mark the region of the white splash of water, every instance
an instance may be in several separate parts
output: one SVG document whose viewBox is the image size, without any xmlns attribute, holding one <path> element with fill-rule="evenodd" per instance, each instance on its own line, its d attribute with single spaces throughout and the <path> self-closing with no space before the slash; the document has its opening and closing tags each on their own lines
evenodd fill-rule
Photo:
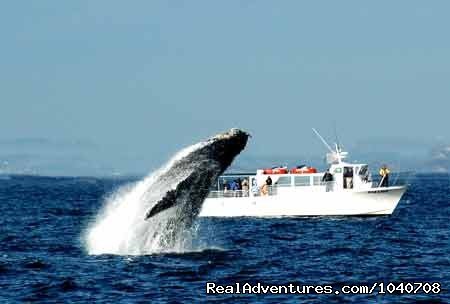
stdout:
<svg viewBox="0 0 450 304">
<path fill-rule="evenodd" d="M 191 172 L 177 172 L 178 176 L 164 183 L 158 182 L 159 177 L 169 170 L 175 163 L 206 144 L 202 142 L 191 146 L 180 151 L 164 166 L 133 185 L 123 186 L 106 199 L 105 205 L 94 223 L 88 228 L 84 237 L 87 250 L 89 254 L 142 255 L 168 251 L 183 252 L 191 243 L 192 231 L 185 231 L 181 243 L 176 244 L 173 248 L 163 248 L 160 242 L 161 234 L 154 235 L 160 229 L 165 229 L 161 227 L 175 210 L 170 210 L 159 215 L 157 219 L 150 221 L 144 221 L 145 214 L 150 208 L 149 201 L 155 203 L 168 191 L 175 188 L 179 182 L 188 176 Z"/>
</svg>

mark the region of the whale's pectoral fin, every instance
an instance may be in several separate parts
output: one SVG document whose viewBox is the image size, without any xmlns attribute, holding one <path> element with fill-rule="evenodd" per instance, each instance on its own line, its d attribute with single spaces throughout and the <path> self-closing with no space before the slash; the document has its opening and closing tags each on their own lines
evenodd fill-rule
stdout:
<svg viewBox="0 0 450 304">
<path fill-rule="evenodd" d="M 167 209 L 175 205 L 176 201 L 176 191 L 174 190 L 169 190 L 163 198 L 154 205 L 150 211 L 148 211 L 145 217 L 145 221 L 146 220 Z"/>
</svg>

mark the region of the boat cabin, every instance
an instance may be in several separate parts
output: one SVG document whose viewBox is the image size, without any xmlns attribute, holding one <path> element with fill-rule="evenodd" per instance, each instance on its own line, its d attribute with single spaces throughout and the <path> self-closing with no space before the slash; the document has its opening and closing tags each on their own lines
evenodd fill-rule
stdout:
<svg viewBox="0 0 450 304">
<path fill-rule="evenodd" d="M 238 174 L 227 174 L 220 177 L 211 191 L 210 197 L 249 197 L 268 195 L 276 195 L 290 192 L 294 190 L 299 191 L 304 190 L 318 192 L 330 192 L 352 190 L 361 190 L 373 188 L 369 169 L 367 164 L 355 164 L 340 162 L 330 165 L 329 170 L 332 176 L 332 181 L 323 181 L 324 172 L 316 173 L 298 173 L 268 174 L 262 170 L 258 170 L 256 175 L 248 173 Z M 264 190 L 268 177 L 272 180 L 271 186 Z"/>
<path fill-rule="evenodd" d="M 342 150 L 336 142 L 334 151 L 326 142 L 314 128 L 313 130 L 330 151 L 326 155 L 326 161 L 329 166 L 327 171 L 331 174 L 332 178 L 326 182 L 324 178 L 325 172 L 319 173 L 315 168 L 302 165 L 290 170 L 286 167 L 281 166 L 265 169 L 257 170 L 256 174 L 233 174 L 225 175 L 219 178 L 217 186 L 210 192 L 217 197 L 221 196 L 223 191 L 223 196 L 250 196 L 273 195 L 305 190 L 314 192 L 318 191 L 331 192 L 356 190 L 361 191 L 369 190 L 380 185 L 373 185 L 372 178 L 367 164 L 358 164 L 350 163 L 343 161 L 348 157 L 348 153 Z M 268 180 L 269 176 L 271 181 Z"/>
<path fill-rule="evenodd" d="M 348 163 L 343 161 L 349 154 L 342 151 L 336 144 L 336 150 L 327 154 L 327 160 L 329 167 L 328 171 L 332 176 L 332 180 L 328 181 L 324 181 L 325 172 L 318 172 L 314 167 L 301 166 L 288 170 L 287 167 L 274 167 L 270 169 L 265 169 L 257 170 L 256 175 L 247 173 L 241 174 L 230 174 L 221 176 L 217 182 L 217 185 L 211 191 L 210 196 L 217 197 L 248 197 L 268 195 L 275 195 L 297 191 L 330 192 L 356 190 L 358 191 L 371 189 L 373 187 L 368 165 Z M 271 182 L 267 181 L 270 176 Z"/>
<path fill-rule="evenodd" d="M 344 189 L 355 189 L 367 188 L 367 186 L 372 186 L 371 181 L 368 165 L 366 164 L 353 164 L 347 163 L 341 162 L 343 163 L 334 164 L 330 166 L 329 172 L 333 175 L 334 187 L 334 191 Z"/>
</svg>

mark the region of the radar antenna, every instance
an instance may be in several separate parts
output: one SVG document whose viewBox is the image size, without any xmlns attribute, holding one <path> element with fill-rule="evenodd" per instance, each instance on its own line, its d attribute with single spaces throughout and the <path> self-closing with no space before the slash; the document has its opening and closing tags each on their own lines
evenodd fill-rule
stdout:
<svg viewBox="0 0 450 304">
<path fill-rule="evenodd" d="M 331 152 L 327 154 L 327 163 L 331 164 L 336 163 L 341 163 L 343 159 L 345 159 L 348 155 L 348 153 L 343 151 L 340 147 L 338 143 L 335 143 L 335 149 L 334 151 L 331 147 L 325 140 L 318 132 L 315 128 L 311 128 L 314 132 L 328 149 Z"/>
<path fill-rule="evenodd" d="M 341 148 L 340 142 L 339 140 L 337 130 L 336 122 L 334 120 L 334 132 L 336 143 L 337 146 L 340 151 Z"/>
<path fill-rule="evenodd" d="M 336 152 L 331 148 L 331 147 L 319 133 L 315 128 L 312 128 L 312 129 L 314 132 L 319 138 L 323 143 L 329 150 L 332 153 Z"/>
</svg>

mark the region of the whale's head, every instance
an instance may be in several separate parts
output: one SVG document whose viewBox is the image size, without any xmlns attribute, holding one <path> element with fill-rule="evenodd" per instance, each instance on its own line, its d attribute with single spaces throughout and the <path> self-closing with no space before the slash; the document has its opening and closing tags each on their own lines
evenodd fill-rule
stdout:
<svg viewBox="0 0 450 304">
<path fill-rule="evenodd" d="M 159 199 L 150 206 L 145 216 L 146 221 L 169 209 L 176 209 L 172 214 L 171 222 L 181 226 L 189 226 L 199 213 L 203 202 L 207 196 L 211 187 L 222 173 L 230 166 L 234 159 L 245 147 L 249 138 L 249 134 L 239 129 L 234 128 L 226 132 L 219 134 L 201 143 L 186 155 L 173 163 L 159 179 L 163 183 L 175 185 L 170 189 Z"/>
<path fill-rule="evenodd" d="M 234 128 L 226 132 L 219 134 L 207 140 L 202 148 L 194 152 L 190 156 L 193 160 L 209 162 L 210 164 L 214 164 L 218 166 L 221 174 L 229 167 L 234 159 L 245 147 L 247 143 L 249 135 L 248 133 L 236 128 Z"/>
</svg>

